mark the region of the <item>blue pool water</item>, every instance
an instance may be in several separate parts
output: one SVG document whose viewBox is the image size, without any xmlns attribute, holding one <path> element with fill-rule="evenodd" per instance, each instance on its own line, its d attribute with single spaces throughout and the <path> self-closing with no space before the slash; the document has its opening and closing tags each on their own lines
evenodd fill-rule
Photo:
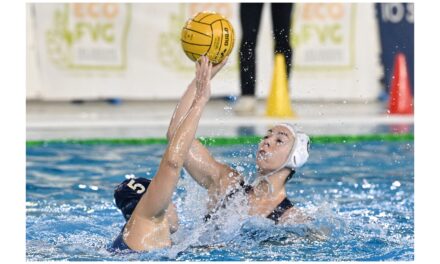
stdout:
<svg viewBox="0 0 440 264">
<path fill-rule="evenodd" d="M 310 224 L 275 226 L 268 220 L 255 217 L 236 217 L 238 213 L 231 213 L 222 223 L 220 228 L 202 224 L 207 193 L 183 172 L 173 199 L 177 205 L 180 218 L 180 230 L 172 236 L 174 244 L 171 248 L 147 253 L 119 254 L 106 250 L 124 225 L 124 219 L 113 203 L 113 188 L 128 175 L 150 178 L 154 175 L 164 149 L 165 145 L 107 145 L 51 144 L 27 148 L 26 209 L 26 260 L 70 260 L 74 261 L 129 260 L 199 260 L 258 261 L 262 260 L 325 261 L 349 261 L 414 260 L 414 142 L 376 142 L 313 144 L 309 161 L 287 185 L 288 195 L 298 206 L 315 218 Z M 252 180 L 256 146 L 247 145 L 209 147 L 215 157 L 230 164 L 245 175 L 248 180 Z"/>
</svg>

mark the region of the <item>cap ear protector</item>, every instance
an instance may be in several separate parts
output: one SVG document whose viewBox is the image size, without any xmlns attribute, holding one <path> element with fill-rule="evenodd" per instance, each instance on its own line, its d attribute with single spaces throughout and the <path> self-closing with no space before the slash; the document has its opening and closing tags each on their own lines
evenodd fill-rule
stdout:
<svg viewBox="0 0 440 264">
<path fill-rule="evenodd" d="M 279 125 L 287 128 L 291 132 L 295 139 L 290 153 L 283 167 L 286 167 L 294 170 L 303 166 L 307 162 L 309 155 L 310 140 L 308 136 L 303 132 L 295 131 L 295 129 L 292 125 L 285 123 L 279 124 Z"/>
</svg>

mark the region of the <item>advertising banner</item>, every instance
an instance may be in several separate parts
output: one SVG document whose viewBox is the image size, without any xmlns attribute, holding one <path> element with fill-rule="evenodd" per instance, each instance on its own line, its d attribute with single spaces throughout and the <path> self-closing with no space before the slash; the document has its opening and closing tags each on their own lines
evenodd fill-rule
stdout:
<svg viewBox="0 0 440 264">
<path fill-rule="evenodd" d="M 138 4 L 102 3 L 72 3 L 52 4 L 34 3 L 28 5 L 28 37 L 27 98 L 47 100 L 89 100 L 114 98 L 129 99 L 178 99 L 194 76 L 194 63 L 188 59 L 182 49 L 180 41 L 181 30 L 187 19 L 202 10 L 216 11 L 226 17 L 235 28 L 235 47 L 231 54 L 229 63 L 213 82 L 212 96 L 239 95 L 240 90 L 238 54 L 241 36 L 238 3 L 154 3 Z M 304 4 L 295 4 L 295 11 L 292 19 L 293 71 L 290 80 L 290 96 L 295 99 L 316 100 L 369 100 L 377 98 L 380 90 L 379 80 L 381 76 L 378 33 L 373 4 Z M 272 79 L 274 55 L 271 51 L 274 47 L 269 5 L 264 6 L 257 46 L 256 96 L 265 98 L 269 92 Z"/>
</svg>

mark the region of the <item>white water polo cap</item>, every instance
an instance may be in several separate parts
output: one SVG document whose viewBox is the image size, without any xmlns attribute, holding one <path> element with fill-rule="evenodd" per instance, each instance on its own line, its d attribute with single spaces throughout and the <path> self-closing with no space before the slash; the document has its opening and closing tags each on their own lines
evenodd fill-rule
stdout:
<svg viewBox="0 0 440 264">
<path fill-rule="evenodd" d="M 288 158 L 285 163 L 283 167 L 289 168 L 293 170 L 302 167 L 307 161 L 309 156 L 309 152 L 310 140 L 308 136 L 305 133 L 297 131 L 291 124 L 286 123 L 282 123 L 277 125 L 285 127 L 291 132 L 294 137 L 294 143 Z"/>
</svg>

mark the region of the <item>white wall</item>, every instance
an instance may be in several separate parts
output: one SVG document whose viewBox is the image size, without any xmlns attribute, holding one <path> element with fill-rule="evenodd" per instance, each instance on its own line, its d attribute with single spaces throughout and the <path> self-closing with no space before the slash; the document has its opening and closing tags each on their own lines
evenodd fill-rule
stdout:
<svg viewBox="0 0 440 264">
<path fill-rule="evenodd" d="M 213 10 L 224 14 L 235 27 L 236 43 L 228 67 L 214 80 L 213 96 L 239 94 L 238 51 L 241 33 L 237 3 L 149 4 L 100 4 L 75 6 L 66 4 L 28 4 L 27 45 L 27 99 L 60 100 L 114 98 L 131 99 L 179 98 L 193 76 L 193 64 L 183 53 L 179 41 L 181 28 L 187 19 L 196 12 L 202 10 Z M 297 99 L 318 100 L 374 100 L 380 93 L 379 79 L 380 75 L 378 34 L 373 4 L 346 4 L 333 6 L 326 4 L 296 4 L 294 19 L 294 34 L 299 41 L 294 50 L 294 62 L 293 73 L 290 83 L 291 97 Z M 257 48 L 257 96 L 266 97 L 269 91 L 273 70 L 272 53 L 273 45 L 269 4 L 265 4 Z M 315 54 L 320 52 L 340 54 L 333 60 L 327 60 L 318 56 L 317 60 L 308 60 L 307 54 Z M 327 32 L 324 43 L 318 41 L 319 32 Z M 341 39 L 338 43 L 332 43 L 329 39 L 335 36 Z M 328 26 L 337 28 L 329 35 Z M 300 32 L 307 32 L 308 37 L 304 37 Z"/>
</svg>

